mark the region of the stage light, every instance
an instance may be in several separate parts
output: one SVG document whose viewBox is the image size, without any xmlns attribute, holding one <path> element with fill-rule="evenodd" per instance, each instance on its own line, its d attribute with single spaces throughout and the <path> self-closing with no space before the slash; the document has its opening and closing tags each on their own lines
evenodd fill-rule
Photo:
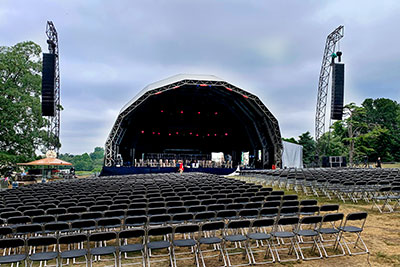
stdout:
<svg viewBox="0 0 400 267">
<path fill-rule="evenodd" d="M 207 134 L 207 136 L 210 136 L 210 134 Z"/>
<path fill-rule="evenodd" d="M 173 89 L 176 89 L 180 87 L 181 86 L 174 86 Z"/>
<path fill-rule="evenodd" d="M 162 93 L 163 92 L 156 92 L 155 95 L 158 95 Z"/>
<path fill-rule="evenodd" d="M 190 135 L 192 135 L 192 132 L 190 132 Z"/>
<path fill-rule="evenodd" d="M 162 113 L 165 111 L 161 110 L 161 114 Z"/>
<path fill-rule="evenodd" d="M 248 97 L 249 96 L 243 95 L 242 96 L 247 99 Z"/>
<path fill-rule="evenodd" d="M 218 115 L 218 112 L 213 113 L 216 115 Z"/>
<path fill-rule="evenodd" d="M 144 134 L 144 131 L 142 129 L 141 133 Z"/>
<path fill-rule="evenodd" d="M 232 91 L 233 91 L 231 88 L 225 87 L 227 90 Z"/>
<path fill-rule="evenodd" d="M 200 134 L 196 134 L 196 137 L 200 136 L 198 135 Z"/>
<path fill-rule="evenodd" d="M 198 114 L 200 115 L 201 113 L 199 110 Z"/>
<path fill-rule="evenodd" d="M 201 87 L 207 87 L 209 85 L 205 84 L 200 84 Z"/>
<path fill-rule="evenodd" d="M 228 133 L 225 133 L 225 136 L 228 136 Z"/>
<path fill-rule="evenodd" d="M 214 134 L 214 136 L 217 136 L 217 134 Z"/>
<path fill-rule="evenodd" d="M 160 135 L 160 132 L 158 132 L 158 135 Z"/>
<path fill-rule="evenodd" d="M 181 110 L 180 113 L 183 114 L 183 110 Z"/>
<path fill-rule="evenodd" d="M 173 134 L 169 133 L 169 137 L 170 136 Z"/>
<path fill-rule="evenodd" d="M 152 132 L 153 136 L 155 133 L 156 132 Z"/>
<path fill-rule="evenodd" d="M 176 132 L 176 135 L 180 134 L 178 133 L 180 132 Z"/>
</svg>

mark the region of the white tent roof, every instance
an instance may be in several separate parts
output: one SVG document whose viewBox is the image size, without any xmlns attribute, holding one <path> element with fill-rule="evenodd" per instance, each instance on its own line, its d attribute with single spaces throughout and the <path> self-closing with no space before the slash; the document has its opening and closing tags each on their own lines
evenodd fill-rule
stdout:
<svg viewBox="0 0 400 267">
<path fill-rule="evenodd" d="M 147 92 L 158 88 L 184 80 L 215 81 L 226 81 L 222 79 L 213 75 L 193 74 L 178 74 L 162 80 L 152 83 L 148 85 L 143 89 L 133 98 L 125 105 L 124 105 L 120 111 L 120 113 L 121 113 L 132 104 Z"/>
</svg>

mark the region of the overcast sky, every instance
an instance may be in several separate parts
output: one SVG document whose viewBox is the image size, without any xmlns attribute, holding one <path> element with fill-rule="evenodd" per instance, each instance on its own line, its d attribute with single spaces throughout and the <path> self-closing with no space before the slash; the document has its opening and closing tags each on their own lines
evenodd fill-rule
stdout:
<svg viewBox="0 0 400 267">
<path fill-rule="evenodd" d="M 146 85 L 179 73 L 212 74 L 257 95 L 278 119 L 283 137 L 296 137 L 307 130 L 314 136 L 314 124 L 318 79 L 326 36 L 339 25 L 345 25 L 345 36 L 340 43 L 346 68 L 345 89 L 345 103 L 354 102 L 359 104 L 366 98 L 385 97 L 400 101 L 400 1 L 369 0 L 353 1 L 346 0 L 330 1 L 211 0 L 192 1 L 186 0 L 145 0 L 107 1 L 93 0 L 37 1 L 0 0 L 0 45 L 10 46 L 22 41 L 31 40 L 41 45 L 43 51 L 47 51 L 45 28 L 47 20 L 53 20 L 59 35 L 61 82 L 61 100 L 64 110 L 61 114 L 61 151 L 75 154 L 92 151 L 95 146 L 103 146 L 120 109 Z"/>
</svg>

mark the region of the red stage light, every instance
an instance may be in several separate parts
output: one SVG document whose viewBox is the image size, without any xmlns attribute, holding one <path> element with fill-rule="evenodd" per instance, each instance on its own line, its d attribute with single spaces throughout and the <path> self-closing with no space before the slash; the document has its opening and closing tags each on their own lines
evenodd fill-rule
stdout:
<svg viewBox="0 0 400 267">
<path fill-rule="evenodd" d="M 207 136 L 210 136 L 210 134 L 207 134 Z"/>
<path fill-rule="evenodd" d="M 214 136 L 217 136 L 217 134 L 214 134 Z"/>
<path fill-rule="evenodd" d="M 245 98 L 247 98 L 249 97 L 245 95 L 241 95 Z"/>
<path fill-rule="evenodd" d="M 173 89 L 176 89 L 180 87 L 181 86 L 174 86 Z"/>
<path fill-rule="evenodd" d="M 176 132 L 176 135 L 180 134 L 178 133 L 180 132 Z"/>
<path fill-rule="evenodd" d="M 231 88 L 225 87 L 227 90 L 232 91 L 233 91 Z"/>
<path fill-rule="evenodd" d="M 228 136 L 228 133 L 225 133 L 225 136 Z"/>
<path fill-rule="evenodd" d="M 144 134 L 144 131 L 142 129 L 141 133 Z"/>
<path fill-rule="evenodd" d="M 155 95 L 158 95 L 162 93 L 163 92 L 156 92 Z"/>
<path fill-rule="evenodd" d="M 199 135 L 200 134 L 196 134 L 197 138 Z"/>
<path fill-rule="evenodd" d="M 165 111 L 161 110 L 161 114 L 162 113 Z"/>
<path fill-rule="evenodd" d="M 202 112 L 198 112 L 199 116 L 201 113 Z"/>
<path fill-rule="evenodd" d="M 158 135 L 160 135 L 160 132 L 158 132 Z"/>
<path fill-rule="evenodd" d="M 153 136 L 155 133 L 156 132 L 152 132 Z"/>
<path fill-rule="evenodd" d="M 180 113 L 183 114 L 183 111 L 181 109 Z"/>
<path fill-rule="evenodd" d="M 200 84 L 201 87 L 205 87 L 209 85 L 206 84 Z"/>
<path fill-rule="evenodd" d="M 192 132 L 190 132 L 190 135 L 192 135 Z"/>
<path fill-rule="evenodd" d="M 216 115 L 218 115 L 218 112 L 213 113 Z"/>
<path fill-rule="evenodd" d="M 173 134 L 169 133 L 169 137 L 170 136 Z"/>
</svg>

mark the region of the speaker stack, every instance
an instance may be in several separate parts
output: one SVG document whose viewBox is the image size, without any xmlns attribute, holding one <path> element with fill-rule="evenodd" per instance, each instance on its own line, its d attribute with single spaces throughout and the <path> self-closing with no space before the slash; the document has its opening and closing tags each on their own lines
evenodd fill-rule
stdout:
<svg viewBox="0 0 400 267">
<path fill-rule="evenodd" d="M 43 53 L 43 58 L 42 81 L 42 116 L 55 116 L 55 59 L 55 54 L 47 53 Z"/>
<path fill-rule="evenodd" d="M 344 64 L 342 63 L 334 63 L 332 67 L 332 86 L 331 109 L 331 119 L 336 120 L 342 120 L 343 113 L 344 95 Z"/>
</svg>

